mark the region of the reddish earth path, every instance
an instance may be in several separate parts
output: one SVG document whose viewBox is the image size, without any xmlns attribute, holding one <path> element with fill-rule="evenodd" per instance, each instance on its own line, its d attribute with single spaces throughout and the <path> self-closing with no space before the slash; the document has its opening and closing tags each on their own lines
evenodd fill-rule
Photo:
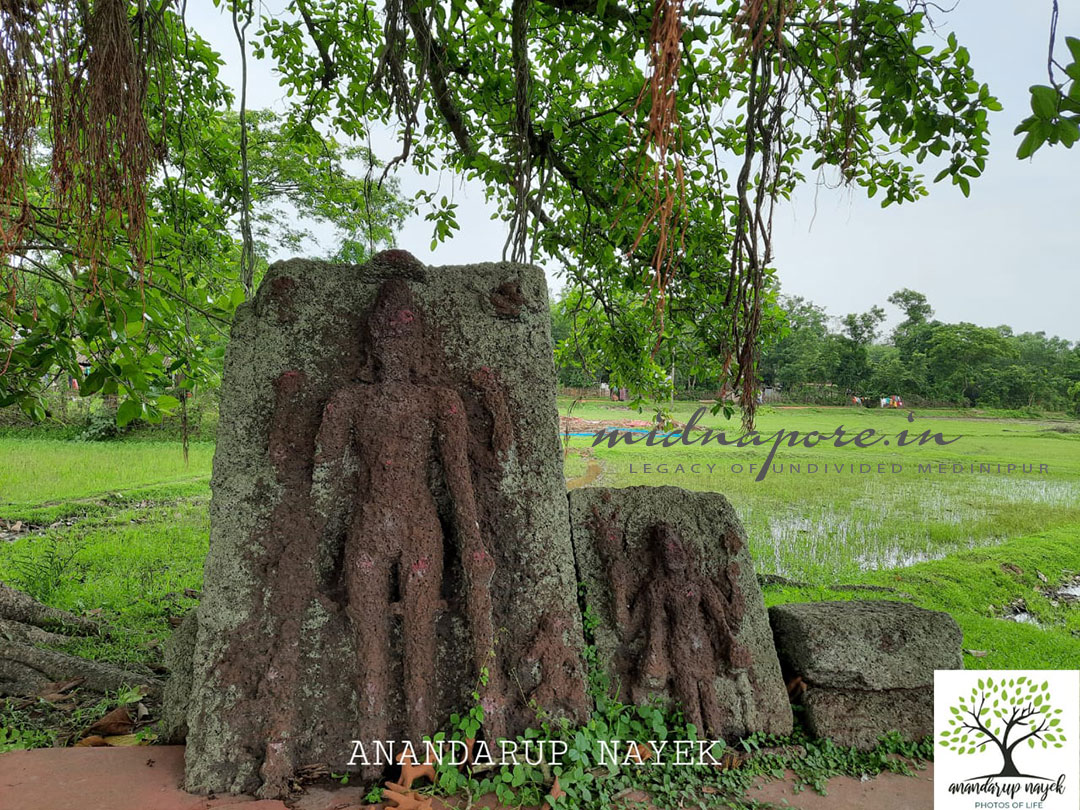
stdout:
<svg viewBox="0 0 1080 810">
<path fill-rule="evenodd" d="M 310 790 L 295 802 L 257 801 L 249 797 L 208 798 L 185 793 L 178 788 L 183 772 L 183 749 L 180 745 L 120 748 L 75 748 L 16 751 L 0 755 L 0 806 L 5 810 L 357 810 L 363 806 L 360 788 L 346 788 L 334 791 Z M 843 776 L 830 780 L 826 797 L 807 790 L 797 794 L 791 791 L 792 777 L 753 788 L 746 798 L 800 810 L 929 810 L 932 806 L 932 767 L 912 778 L 887 774 L 864 782 Z M 496 806 L 490 800 L 478 803 L 484 807 Z M 435 810 L 445 806 L 436 801 Z"/>
</svg>

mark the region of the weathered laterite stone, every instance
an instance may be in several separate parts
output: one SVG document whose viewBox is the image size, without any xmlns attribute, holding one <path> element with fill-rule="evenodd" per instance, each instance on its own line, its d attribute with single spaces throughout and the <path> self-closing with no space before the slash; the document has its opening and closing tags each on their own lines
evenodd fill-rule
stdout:
<svg viewBox="0 0 1080 810">
<path fill-rule="evenodd" d="M 885 734 L 896 731 L 906 741 L 919 741 L 933 733 L 933 688 L 929 687 L 875 691 L 835 689 L 817 687 L 807 689 L 803 696 L 804 714 L 808 730 L 812 736 L 829 739 L 838 744 L 864 750 L 873 749 Z"/>
<path fill-rule="evenodd" d="M 946 613 L 924 609 L 901 602 L 886 600 L 853 600 L 775 605 L 769 611 L 779 657 L 785 672 L 803 679 L 807 686 L 870 690 L 899 689 L 932 686 L 934 669 L 962 669 L 962 634 L 954 619 Z"/>
<path fill-rule="evenodd" d="M 801 685 L 804 715 L 810 734 L 861 749 L 872 749 L 884 734 L 897 731 L 905 740 L 918 741 L 933 731 L 933 678 L 935 669 L 962 669 L 962 632 L 949 614 L 919 608 L 899 601 L 846 601 L 776 605 L 768 611 L 784 676 Z"/>
<path fill-rule="evenodd" d="M 655 697 L 678 701 L 700 733 L 732 739 L 758 731 L 781 734 L 792 731 L 792 712 L 781 676 L 763 599 L 747 548 L 745 534 L 730 504 L 721 494 L 687 491 L 672 487 L 634 487 L 622 489 L 580 488 L 569 493 L 573 545 L 586 604 L 598 621 L 594 633 L 598 656 L 618 694 L 642 703 Z"/>
<path fill-rule="evenodd" d="M 186 789 L 196 792 L 282 794 L 298 768 L 318 762 L 342 773 L 357 741 L 414 739 L 446 727 L 451 712 L 465 708 L 474 689 L 482 693 L 487 738 L 518 733 L 537 722 L 530 700 L 546 711 L 580 720 L 586 708 L 581 659 L 581 627 L 561 465 L 546 285 L 540 269 L 508 264 L 426 268 L 405 251 L 386 251 L 361 267 L 295 260 L 272 266 L 253 301 L 238 309 L 227 354 L 212 486 L 210 547 L 192 654 L 174 665 L 182 677 L 170 687 L 170 724 L 177 734 L 187 724 Z"/>
</svg>

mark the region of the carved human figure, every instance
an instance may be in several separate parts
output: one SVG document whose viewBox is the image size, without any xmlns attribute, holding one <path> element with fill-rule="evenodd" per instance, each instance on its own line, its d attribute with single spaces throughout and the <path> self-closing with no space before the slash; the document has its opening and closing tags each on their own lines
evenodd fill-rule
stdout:
<svg viewBox="0 0 1080 810">
<path fill-rule="evenodd" d="M 563 611 L 547 611 L 541 616 L 537 630 L 528 649 L 522 657 L 522 661 L 539 666 L 540 680 L 530 693 L 529 698 L 537 707 L 548 710 L 558 708 L 573 716 L 578 716 L 586 710 L 586 700 L 583 683 L 582 664 L 579 654 L 565 643 L 565 635 L 574 631 L 570 619 Z"/>
<path fill-rule="evenodd" d="M 627 638 L 634 639 L 645 633 L 645 645 L 640 659 L 634 691 L 637 701 L 646 697 L 650 683 L 671 684 L 688 720 L 700 730 L 719 734 L 725 727 L 725 710 L 718 704 L 714 681 L 724 670 L 745 668 L 750 665 L 749 654 L 736 638 L 743 613 L 743 602 L 735 583 L 738 565 L 731 562 L 714 580 L 701 574 L 692 553 L 685 545 L 677 529 L 669 523 L 658 523 L 650 529 L 649 546 L 652 563 L 646 582 L 639 591 L 631 607 Z"/>
<path fill-rule="evenodd" d="M 391 614 L 402 615 L 406 730 L 414 742 L 434 732 L 436 669 L 436 618 L 445 605 L 442 599 L 444 533 L 429 479 L 432 460 L 441 468 L 452 506 L 451 528 L 462 561 L 466 583 L 466 609 L 475 668 L 489 667 L 488 694 L 500 695 L 498 668 L 490 659 L 494 643 L 490 586 L 495 564 L 482 539 L 468 458 L 468 428 L 463 402 L 457 391 L 423 380 L 418 366 L 432 347 L 425 345 L 421 315 L 404 280 L 390 279 L 381 286 L 367 324 L 374 382 L 349 384 L 334 393 L 324 409 L 316 444 L 316 465 L 330 465 L 343 478 L 353 503 L 345 540 L 343 574 L 349 620 L 353 628 L 358 659 L 361 709 L 373 739 L 385 739 L 391 672 Z M 499 732 L 500 712 L 489 718 L 489 732 Z"/>
</svg>

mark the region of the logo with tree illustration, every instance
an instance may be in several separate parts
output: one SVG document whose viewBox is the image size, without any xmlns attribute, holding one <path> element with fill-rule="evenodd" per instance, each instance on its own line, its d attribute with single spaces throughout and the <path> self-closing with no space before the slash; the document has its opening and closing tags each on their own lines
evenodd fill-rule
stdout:
<svg viewBox="0 0 1080 810">
<path fill-rule="evenodd" d="M 1022 772 L 1015 763 L 1018 752 L 1036 748 L 1062 748 L 1066 741 L 1062 728 L 1062 709 L 1052 706 L 1048 680 L 1041 683 L 1025 675 L 1013 678 L 979 679 L 969 696 L 960 697 L 956 704 L 949 707 L 951 715 L 946 729 L 940 732 L 939 744 L 960 755 L 973 755 L 994 752 L 1001 760 L 1000 770 L 967 780 L 1007 778 L 1047 779 L 1044 777 Z"/>
</svg>

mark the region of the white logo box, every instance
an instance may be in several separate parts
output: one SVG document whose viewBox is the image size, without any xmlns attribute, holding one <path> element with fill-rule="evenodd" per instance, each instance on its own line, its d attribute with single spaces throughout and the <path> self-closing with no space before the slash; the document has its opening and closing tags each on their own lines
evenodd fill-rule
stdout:
<svg viewBox="0 0 1080 810">
<path fill-rule="evenodd" d="M 935 810 L 1077 810 L 1080 806 L 1080 670 L 936 670 L 934 686 L 934 733 L 935 753 L 934 788 Z"/>
</svg>

